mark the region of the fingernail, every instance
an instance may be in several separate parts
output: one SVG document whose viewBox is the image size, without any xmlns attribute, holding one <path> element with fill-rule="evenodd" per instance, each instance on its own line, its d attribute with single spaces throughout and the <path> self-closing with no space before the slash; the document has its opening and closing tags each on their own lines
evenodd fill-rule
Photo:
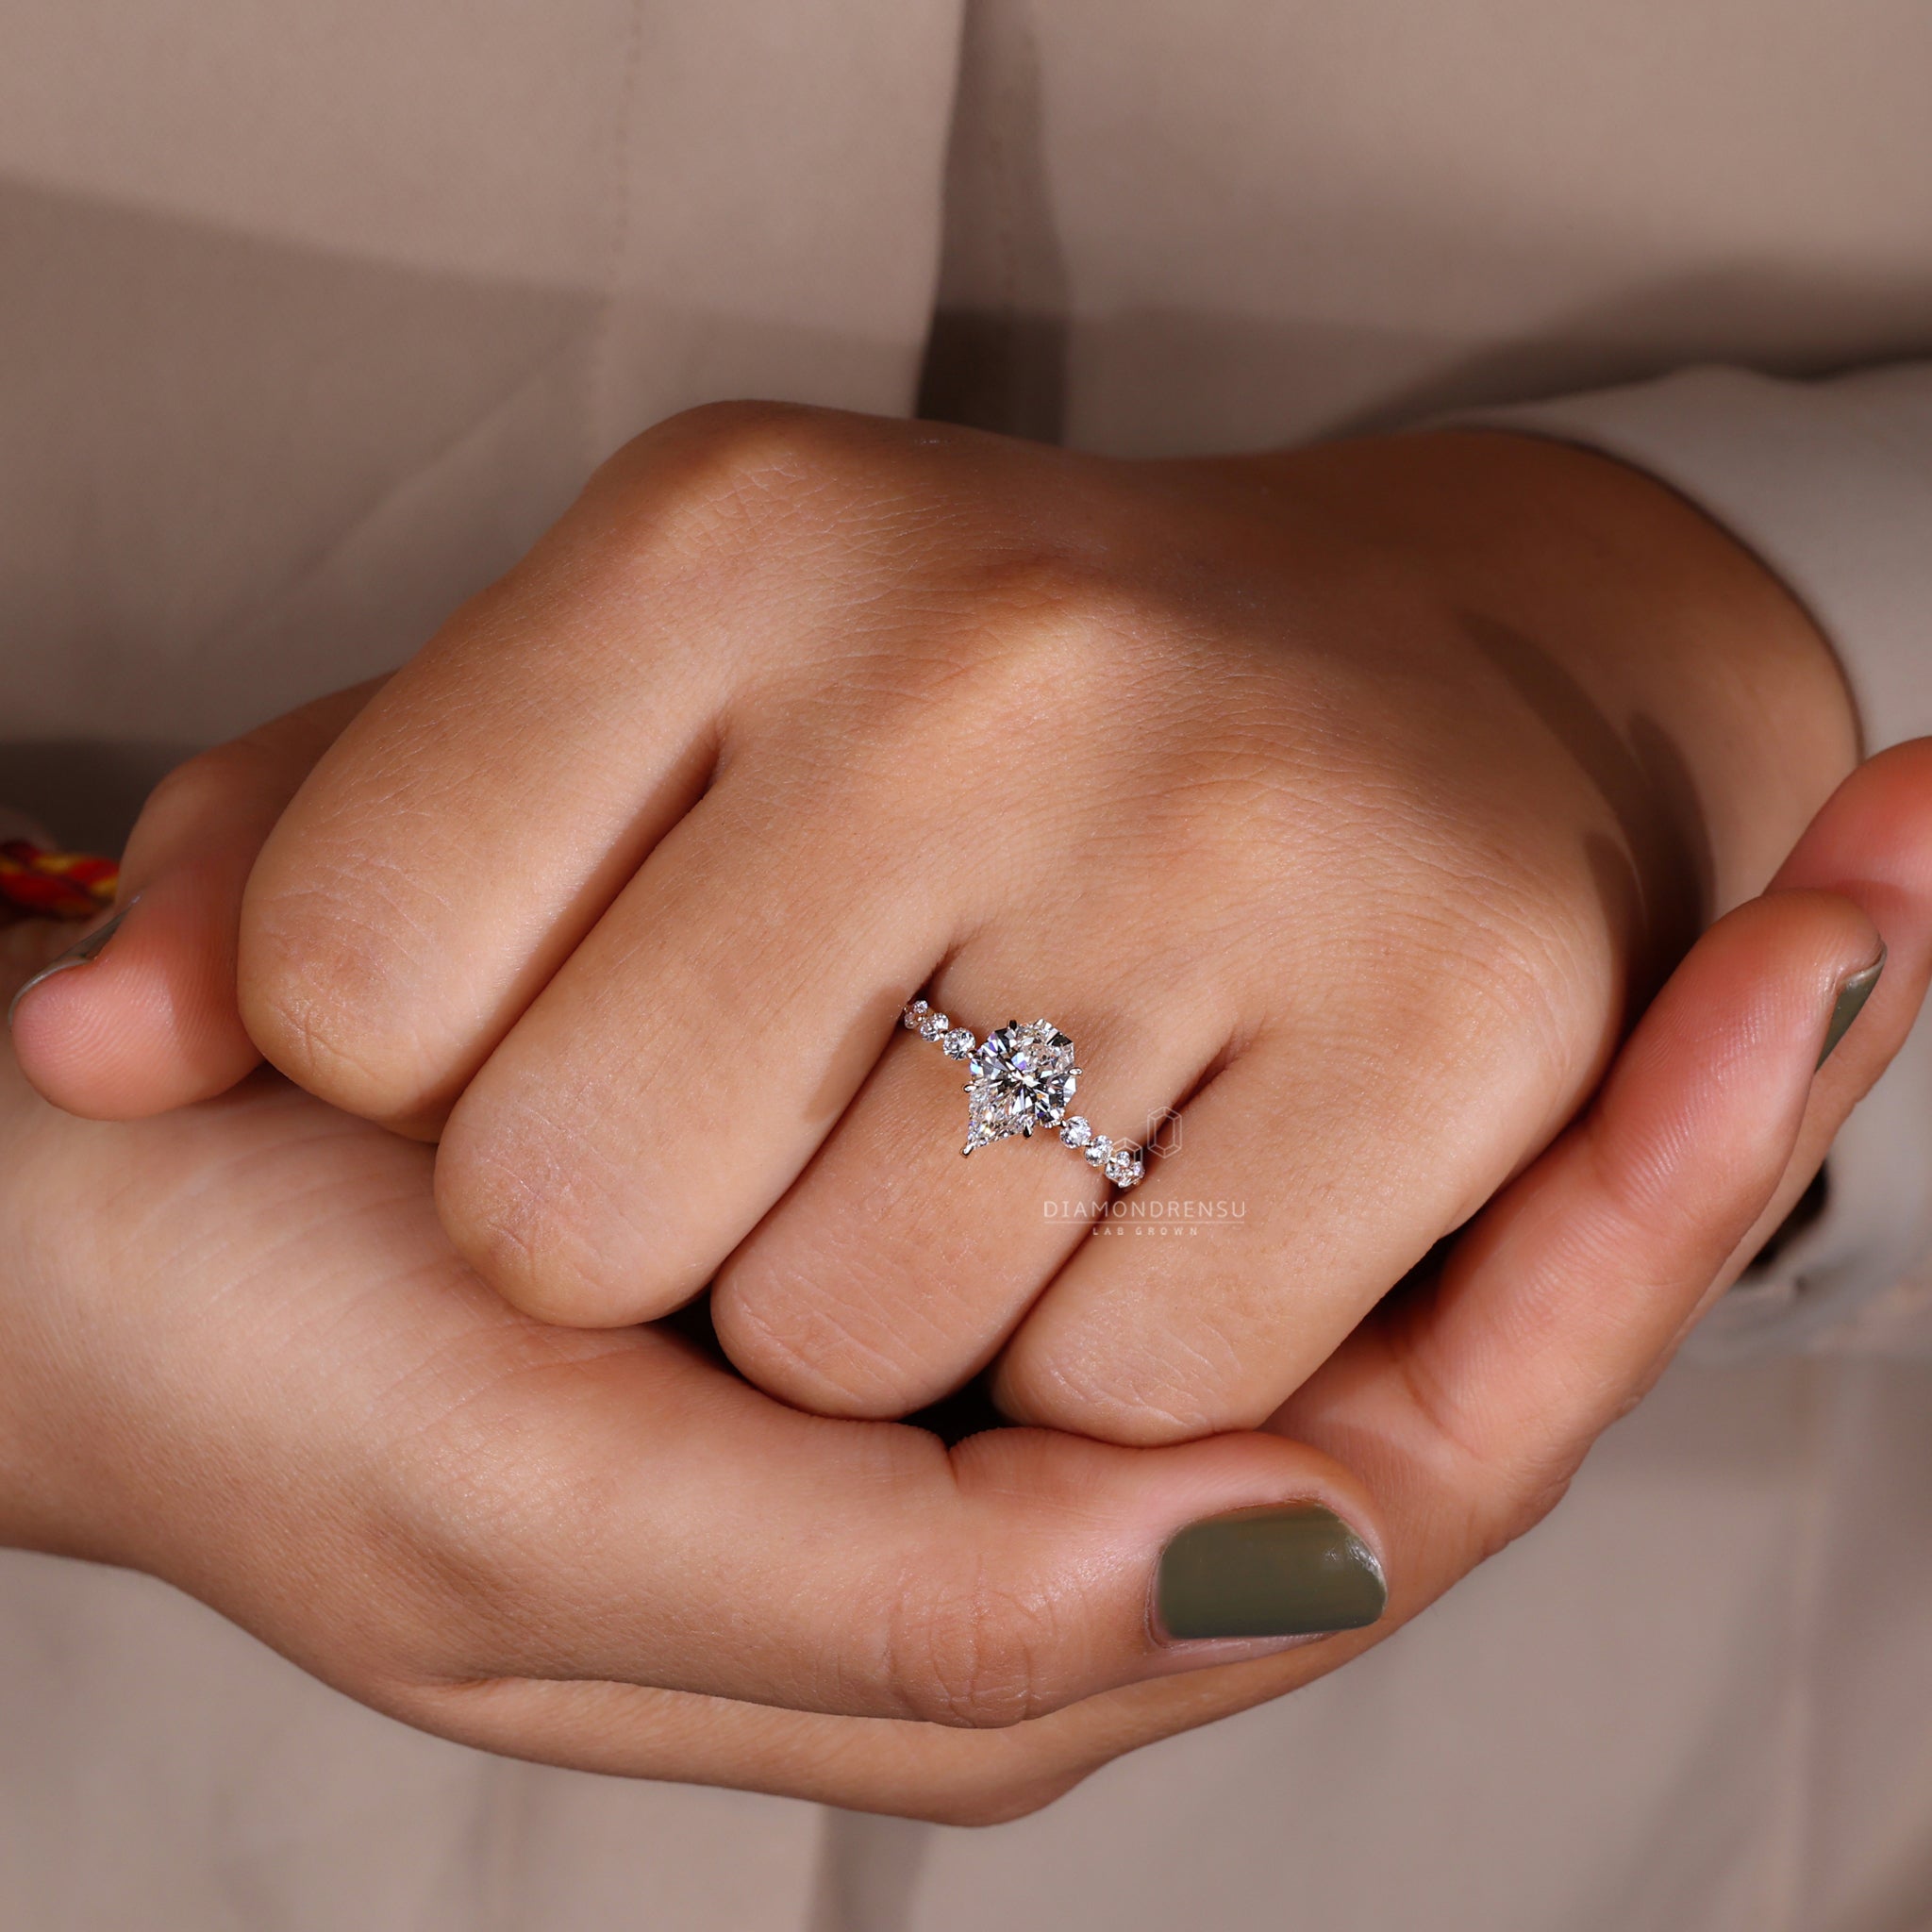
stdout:
<svg viewBox="0 0 1932 1932">
<path fill-rule="evenodd" d="M 1386 1607 L 1387 1591 L 1379 1562 L 1364 1541 L 1334 1513 L 1317 1504 L 1247 1508 L 1193 1524 L 1176 1534 L 1162 1552 L 1156 1583 L 1156 1615 L 1161 1636 L 1173 1641 L 1307 1635 L 1357 1628 L 1375 1623 Z"/>
<path fill-rule="evenodd" d="M 19 1006 L 27 993 L 49 978 L 73 968 L 92 962 L 99 956 L 123 922 L 135 902 L 131 900 L 103 924 L 89 933 L 24 984 L 15 994 L 8 1009 L 7 1022 L 10 1029 Z"/>
<path fill-rule="evenodd" d="M 1851 974 L 1840 983 L 1817 1064 L 1822 1069 L 1866 1004 L 1878 982 L 1887 959 L 1887 951 L 1882 944 L 1878 957 L 1872 964 Z"/>
</svg>

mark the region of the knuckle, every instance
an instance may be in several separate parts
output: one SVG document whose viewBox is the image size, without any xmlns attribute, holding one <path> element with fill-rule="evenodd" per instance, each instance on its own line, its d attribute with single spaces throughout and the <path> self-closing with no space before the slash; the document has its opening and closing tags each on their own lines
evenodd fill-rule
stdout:
<svg viewBox="0 0 1932 1932">
<path fill-rule="evenodd" d="M 1545 1471 L 1524 1485 L 1499 1528 L 1491 1554 L 1524 1536 L 1540 1524 L 1566 1496 L 1574 1479 L 1574 1467 Z"/>
<path fill-rule="evenodd" d="M 299 1084 L 344 1110 L 378 1120 L 401 1119 L 425 1108 L 437 1084 L 438 1068 L 411 1025 L 409 940 L 415 926 L 406 890 L 387 891 L 378 867 L 365 863 L 349 875 L 319 857 L 301 886 L 249 893 L 243 905 L 238 988 L 245 1025 L 264 1056 Z"/>
<path fill-rule="evenodd" d="M 995 560 L 954 598 L 954 611 L 916 640 L 910 677 L 884 678 L 870 659 L 855 659 L 850 675 L 865 682 L 861 698 L 897 723 L 877 734 L 903 752 L 908 733 L 924 758 L 950 771 L 1039 770 L 1042 759 L 1058 768 L 1083 758 L 1090 735 L 1067 732 L 1069 715 L 1107 718 L 1133 708 L 1165 674 L 1161 621 L 1077 560 L 1044 556 Z"/>
<path fill-rule="evenodd" d="M 874 1285 L 858 1273 L 850 1257 L 841 1262 L 837 1292 L 829 1292 L 825 1278 L 752 1254 L 729 1264 L 713 1284 L 711 1308 L 718 1341 L 735 1366 L 760 1389 L 819 1414 L 884 1419 L 903 1414 L 924 1399 L 935 1371 L 919 1366 L 905 1341 L 904 1275 Z"/>
<path fill-rule="evenodd" d="M 708 402 L 676 412 L 632 441 L 606 466 L 622 474 L 641 467 L 652 470 L 686 462 L 728 473 L 755 473 L 774 466 L 782 468 L 808 442 L 826 440 L 826 427 L 841 420 L 836 413 L 781 400 L 733 399 Z"/>
<path fill-rule="evenodd" d="M 1061 625 L 1091 616 L 1098 623 L 1111 610 L 1129 617 L 1137 608 L 1118 588 L 1118 576 L 1101 557 L 1091 554 L 1075 538 L 1009 544 L 991 551 L 978 566 L 978 602 L 991 614 L 997 616 L 1012 635 L 1024 636 L 1036 630 L 1049 636 Z"/>
<path fill-rule="evenodd" d="M 141 830 L 142 837 L 176 835 L 208 823 L 228 818 L 275 779 L 274 762 L 262 747 L 245 739 L 229 741 L 201 753 L 167 773 L 151 791 L 142 809 Z"/>
<path fill-rule="evenodd" d="M 819 413 L 802 406 L 767 402 L 728 402 L 705 405 L 672 420 L 669 436 L 681 459 L 683 491 L 701 499 L 708 493 L 725 498 L 779 499 L 809 479 L 837 441 Z"/>
<path fill-rule="evenodd" d="M 888 1681 L 909 1716 L 946 1726 L 975 1729 L 1008 1728 L 1053 1708 L 1047 1665 L 1058 1641 L 1058 1616 L 1049 1598 L 996 1578 L 982 1560 L 940 1581 L 903 1590 L 889 1635 Z"/>
<path fill-rule="evenodd" d="M 1009 684 L 1063 707 L 1068 695 L 1101 698 L 1115 704 L 1131 695 L 1151 672 L 1167 672 L 1176 652 L 1173 631 L 1159 602 L 1076 550 L 1056 549 L 1005 558 L 991 567 L 983 603 L 988 630 L 996 641 L 994 658 Z"/>
<path fill-rule="evenodd" d="M 1256 1426 L 1279 1402 L 1274 1394 L 1252 1394 L 1248 1385 L 1256 1380 L 1253 1347 L 1245 1349 L 1203 1308 L 1188 1324 L 1162 1322 L 1158 1329 L 1134 1332 L 1118 1318 L 1037 1338 L 1023 1330 L 997 1371 L 997 1390 L 1004 1405 L 1034 1423 L 1128 1446 L 1148 1447 L 1189 1441 L 1236 1427 Z"/>
<path fill-rule="evenodd" d="M 575 1327 L 618 1326 L 663 1315 L 689 1297 L 681 1289 L 656 1291 L 642 1272 L 624 1264 L 638 1250 L 622 1226 L 613 1226 L 608 1201 L 567 1122 L 552 1123 L 536 1110 L 519 1108 L 513 1131 L 504 1110 L 468 1096 L 452 1118 L 439 1149 L 435 1176 L 436 1207 L 445 1232 L 461 1257 L 511 1306 L 546 1324 Z"/>
<path fill-rule="evenodd" d="M 435 1197 L 439 1218 L 457 1253 L 503 1297 L 520 1309 L 541 1320 L 569 1320 L 553 1309 L 558 1297 L 548 1282 L 543 1261 L 552 1244 L 552 1227 L 545 1199 L 522 1172 L 469 1143 L 446 1139 L 437 1153 Z"/>
<path fill-rule="evenodd" d="M 487 1126 L 479 1129 L 458 1113 L 439 1150 L 435 1176 L 435 1203 L 445 1232 L 463 1259 L 510 1304 L 540 1320 L 572 1325 L 594 1324 L 597 1312 L 577 1275 L 567 1264 L 571 1177 L 544 1156 L 541 1143 L 524 1134 L 512 1147 Z"/>
<path fill-rule="evenodd" d="M 1417 1352 L 1405 1347 L 1393 1354 L 1393 1366 L 1429 1433 L 1425 1461 L 1436 1504 L 1433 1534 L 1455 1547 L 1463 1568 L 1474 1568 L 1538 1525 L 1565 1496 L 1590 1443 L 1564 1439 L 1527 1457 L 1507 1442 L 1498 1441 L 1481 1418 L 1471 1414 L 1465 1401 L 1427 1369 Z"/>
<path fill-rule="evenodd" d="M 822 534 L 830 517 L 849 508 L 869 469 L 854 420 L 835 412 L 779 402 L 710 403 L 670 418 L 626 446 L 599 472 L 586 494 L 587 507 L 616 519 L 625 538 L 618 550 L 652 572 L 654 580 L 716 574 L 721 554 L 736 550 L 750 563 L 792 534 Z"/>
</svg>

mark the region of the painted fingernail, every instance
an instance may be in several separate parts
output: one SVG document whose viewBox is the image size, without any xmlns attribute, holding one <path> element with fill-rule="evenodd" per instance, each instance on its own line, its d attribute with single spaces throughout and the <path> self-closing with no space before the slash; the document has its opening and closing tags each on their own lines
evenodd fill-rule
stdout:
<svg viewBox="0 0 1932 1932">
<path fill-rule="evenodd" d="M 19 989 L 8 1009 L 7 1022 L 10 1028 L 20 1005 L 27 993 L 49 978 L 73 968 L 92 962 L 101 954 L 135 903 L 131 900 L 103 924 L 58 957 Z"/>
<path fill-rule="evenodd" d="M 1160 1634 L 1170 1641 L 1271 1637 L 1327 1633 L 1365 1626 L 1377 1621 L 1386 1607 L 1387 1591 L 1379 1562 L 1364 1541 L 1334 1513 L 1317 1504 L 1247 1508 L 1191 1524 L 1175 1535 L 1162 1552 L 1157 1578 L 1155 1609 Z"/>
<path fill-rule="evenodd" d="M 1881 945 L 1878 957 L 1872 964 L 1851 974 L 1840 983 L 1817 1064 L 1820 1069 L 1830 1057 L 1864 1007 L 1877 985 L 1887 959 L 1887 950 Z"/>
</svg>

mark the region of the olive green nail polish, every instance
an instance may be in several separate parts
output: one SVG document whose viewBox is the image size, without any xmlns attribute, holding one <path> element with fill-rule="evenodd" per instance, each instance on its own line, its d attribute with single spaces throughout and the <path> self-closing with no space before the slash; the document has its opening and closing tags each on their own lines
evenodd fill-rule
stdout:
<svg viewBox="0 0 1932 1932">
<path fill-rule="evenodd" d="M 1871 965 L 1850 975 L 1840 984 L 1817 1064 L 1821 1068 L 1829 1058 L 1862 1009 L 1879 981 L 1887 958 L 1887 952 L 1882 945 L 1877 959 Z"/>
<path fill-rule="evenodd" d="M 1171 1640 L 1254 1638 L 1326 1633 L 1374 1624 L 1385 1608 L 1387 1592 L 1379 1564 L 1368 1545 L 1334 1513 L 1315 1504 L 1247 1508 L 1194 1524 L 1177 1532 L 1161 1554 L 1156 1587 L 1156 1613 L 1161 1634 Z"/>
<path fill-rule="evenodd" d="M 134 903 L 130 901 L 102 924 L 88 934 L 24 984 L 15 994 L 8 1009 L 7 1022 L 9 1028 L 19 1006 L 26 994 L 50 977 L 75 967 L 89 963 L 98 957 L 120 925 Z"/>
</svg>

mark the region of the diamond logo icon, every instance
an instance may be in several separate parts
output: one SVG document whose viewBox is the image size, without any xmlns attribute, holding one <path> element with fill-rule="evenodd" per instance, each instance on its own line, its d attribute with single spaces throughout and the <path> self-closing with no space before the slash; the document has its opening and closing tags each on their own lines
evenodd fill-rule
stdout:
<svg viewBox="0 0 1932 1932">
<path fill-rule="evenodd" d="M 1014 1020 L 991 1033 L 968 1058 L 969 1128 L 963 1152 L 968 1155 L 986 1144 L 1016 1134 L 1029 1137 L 1038 1129 L 1051 1129 L 1059 1124 L 1074 1095 L 1078 1074 L 1073 1041 L 1044 1018 L 1024 1024 Z"/>
</svg>

